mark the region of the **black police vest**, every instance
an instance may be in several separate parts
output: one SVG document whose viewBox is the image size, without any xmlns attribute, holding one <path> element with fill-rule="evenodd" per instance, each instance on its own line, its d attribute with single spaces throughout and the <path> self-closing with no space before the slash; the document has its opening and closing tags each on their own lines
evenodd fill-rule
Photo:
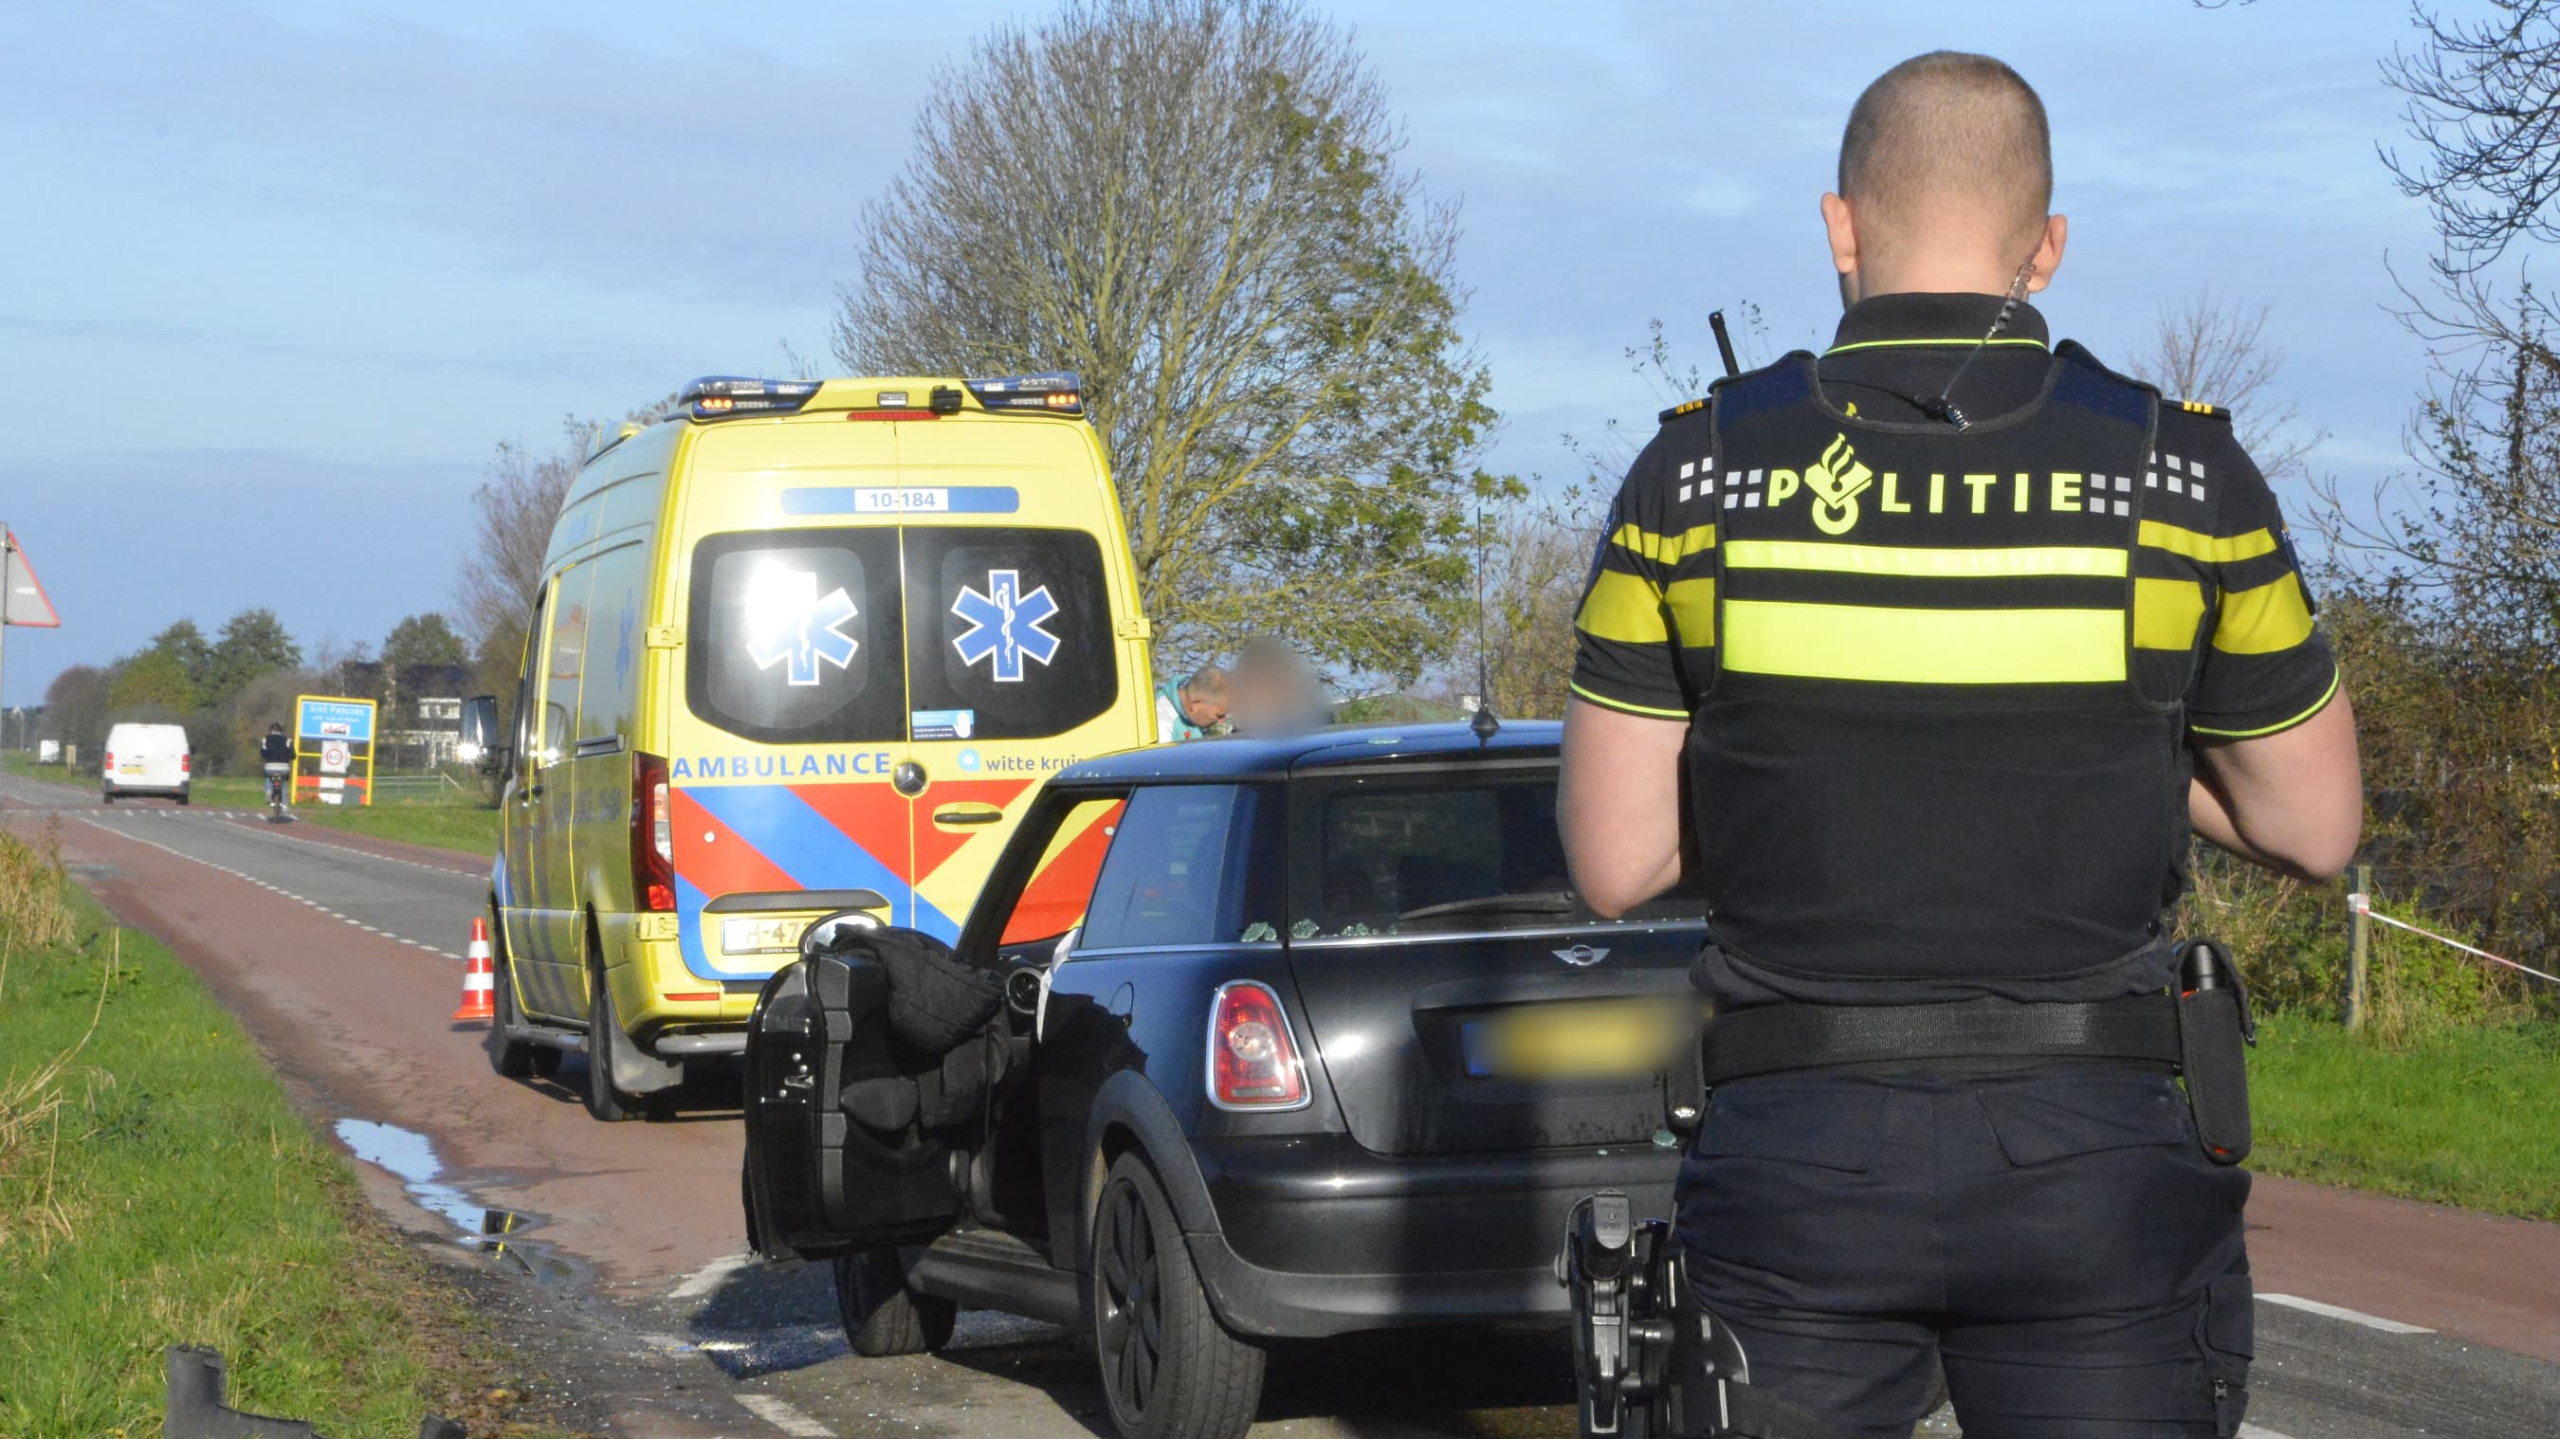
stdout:
<svg viewBox="0 0 2560 1439">
<path fill-rule="evenodd" d="M 1719 957 L 1758 996 L 1842 1003 L 1913 1003 L 1993 992 L 2023 999 L 2082 999 L 2159 987 L 2165 978 L 2161 918 L 2183 887 L 2189 769 L 2179 692 L 2145 694 L 2133 651 L 2134 566 L 2158 397 L 2067 343 L 2055 353 L 2042 399 L 1968 428 L 1862 420 L 1822 396 L 1813 356 L 1800 353 L 1716 389 L 1712 446 L 1680 522 L 1715 524 L 1713 673 L 1692 676 L 1691 805 Z"/>
</svg>

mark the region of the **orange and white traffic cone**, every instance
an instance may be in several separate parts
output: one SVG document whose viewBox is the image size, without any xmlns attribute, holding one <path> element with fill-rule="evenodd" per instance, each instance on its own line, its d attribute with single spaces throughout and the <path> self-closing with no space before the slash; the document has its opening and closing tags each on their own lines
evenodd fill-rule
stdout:
<svg viewBox="0 0 2560 1439">
<path fill-rule="evenodd" d="M 457 1021 L 494 1020 L 493 994 L 494 974 L 485 918 L 475 917 L 467 958 L 461 1004 L 450 1018 Z"/>
</svg>

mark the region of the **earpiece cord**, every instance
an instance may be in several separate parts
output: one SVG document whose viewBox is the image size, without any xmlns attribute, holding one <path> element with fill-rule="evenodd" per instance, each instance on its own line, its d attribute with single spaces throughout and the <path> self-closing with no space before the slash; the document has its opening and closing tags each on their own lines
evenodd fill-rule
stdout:
<svg viewBox="0 0 2560 1439">
<path fill-rule="evenodd" d="M 2006 327 L 2025 297 L 2026 287 L 2032 275 L 2034 260 L 2032 255 L 2019 267 L 1998 314 L 1985 334 L 1949 377 L 1934 400 L 1914 400 L 1915 407 L 1932 418 L 1949 424 L 1959 432 L 1969 428 L 1970 420 L 1963 410 L 1952 402 L 1952 393 L 1972 364 Z"/>
</svg>

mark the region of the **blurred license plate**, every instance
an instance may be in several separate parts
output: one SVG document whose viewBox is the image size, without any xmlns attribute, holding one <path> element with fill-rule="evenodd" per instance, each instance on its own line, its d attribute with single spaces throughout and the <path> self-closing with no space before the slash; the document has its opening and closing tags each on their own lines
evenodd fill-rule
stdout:
<svg viewBox="0 0 2560 1439">
<path fill-rule="evenodd" d="M 131 775 L 139 775 L 143 773 L 145 767 L 137 762 L 120 766 L 120 773 Z"/>
<path fill-rule="evenodd" d="M 725 918 L 721 924 L 722 948 L 724 952 L 736 954 L 796 951 L 801 936 L 815 915 L 794 915 L 781 917 Z"/>
<path fill-rule="evenodd" d="M 1469 1076 L 1545 1079 L 1617 1078 L 1660 1071 L 1684 1033 L 1679 1008 L 1666 1002 L 1612 1001 L 1523 1006 L 1464 1023 L 1462 1041 Z"/>
</svg>

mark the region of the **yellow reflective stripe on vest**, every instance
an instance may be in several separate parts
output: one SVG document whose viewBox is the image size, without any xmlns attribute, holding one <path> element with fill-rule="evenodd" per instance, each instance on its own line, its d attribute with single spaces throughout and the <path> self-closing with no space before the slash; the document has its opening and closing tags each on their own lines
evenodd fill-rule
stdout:
<svg viewBox="0 0 2560 1439">
<path fill-rule="evenodd" d="M 1704 648 L 1716 644 L 1716 613 L 1714 581 L 1711 577 L 1674 581 L 1667 589 L 1665 597 L 1678 631 L 1681 644 L 1687 648 Z"/>
<path fill-rule="evenodd" d="M 1715 526 L 1710 524 L 1693 527 L 1679 535 L 1660 535 L 1647 531 L 1632 523 L 1622 525 L 1612 537 L 1612 542 L 1627 551 L 1665 566 L 1677 565 L 1685 556 L 1712 549 L 1716 542 Z"/>
<path fill-rule="evenodd" d="M 1725 605 L 1721 660 L 1729 671 L 1851 681 L 1942 684 L 1998 684 L 2120 682 L 2125 678 L 2124 616 L 2117 609 L 1931 610 L 1734 600 Z"/>
<path fill-rule="evenodd" d="M 1668 641 L 1669 634 L 1661 613 L 1662 598 L 1650 583 L 1636 575 L 1604 569 L 1597 573 L 1575 621 L 1577 628 L 1596 639 L 1636 644 L 1659 644 Z"/>
<path fill-rule="evenodd" d="M 2140 527 L 2138 543 L 2211 563 L 2230 563 L 2270 553 L 2278 547 L 2273 535 L 2264 527 L 2224 539 L 2154 520 L 2144 520 Z"/>
<path fill-rule="evenodd" d="M 1797 541 L 1735 540 L 1726 544 L 1724 559 L 1727 567 L 1800 570 L 1941 578 L 1999 578 L 2029 576 L 2123 576 L 2128 570 L 2128 552 L 2114 547 L 1925 548 Z"/>
<path fill-rule="evenodd" d="M 2288 573 L 2272 583 L 2225 594 L 2212 641 L 2214 649 L 2233 654 L 2258 654 L 2285 651 L 2302 643 L 2312 633 L 2313 623 L 2298 576 Z"/>
<path fill-rule="evenodd" d="M 2136 578 L 2133 631 L 2136 648 L 2155 650 L 2184 651 L 2194 646 L 2197 628 L 2207 607 L 2202 586 L 2191 580 Z"/>
</svg>

